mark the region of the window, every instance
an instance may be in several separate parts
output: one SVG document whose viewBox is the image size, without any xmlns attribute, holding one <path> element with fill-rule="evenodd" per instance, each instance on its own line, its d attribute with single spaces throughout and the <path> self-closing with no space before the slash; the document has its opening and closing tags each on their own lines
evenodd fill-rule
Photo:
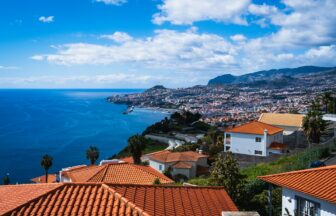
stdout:
<svg viewBox="0 0 336 216">
<path fill-rule="evenodd" d="M 255 150 L 255 154 L 258 155 L 262 155 L 263 152 L 261 151 Z"/>
<path fill-rule="evenodd" d="M 230 146 L 226 146 L 225 149 L 226 151 L 230 151 Z"/>
<path fill-rule="evenodd" d="M 159 165 L 159 169 L 161 172 L 162 168 L 162 165 Z"/>
<path fill-rule="evenodd" d="M 304 198 L 297 196 L 296 195 L 297 206 L 297 210 L 296 208 L 297 214 L 295 215 L 302 216 L 319 216 L 320 214 L 320 204 Z"/>
<path fill-rule="evenodd" d="M 261 142 L 261 138 L 260 137 L 256 137 L 255 140 L 255 142 Z"/>
<path fill-rule="evenodd" d="M 226 144 L 231 144 L 231 134 L 226 134 Z"/>
</svg>

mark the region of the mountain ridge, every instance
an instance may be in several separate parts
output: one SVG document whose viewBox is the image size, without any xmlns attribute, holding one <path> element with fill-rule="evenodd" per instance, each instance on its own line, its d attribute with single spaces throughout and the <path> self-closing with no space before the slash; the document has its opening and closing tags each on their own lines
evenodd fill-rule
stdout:
<svg viewBox="0 0 336 216">
<path fill-rule="evenodd" d="M 236 76 L 229 74 L 225 74 L 221 75 L 209 80 L 208 85 L 210 86 L 219 85 L 242 84 L 260 84 L 264 83 L 266 86 L 269 82 L 273 82 L 279 80 L 286 82 L 284 83 L 292 82 L 294 78 L 303 76 L 322 72 L 326 72 L 336 70 L 336 67 L 329 67 L 307 66 L 301 66 L 303 67 L 291 68 L 285 68 L 277 69 L 265 70 L 244 74 L 245 75 Z"/>
</svg>

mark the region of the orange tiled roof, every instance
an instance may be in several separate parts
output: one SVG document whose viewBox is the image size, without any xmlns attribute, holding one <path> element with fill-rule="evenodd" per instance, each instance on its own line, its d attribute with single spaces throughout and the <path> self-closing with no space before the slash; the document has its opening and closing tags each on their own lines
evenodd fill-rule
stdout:
<svg viewBox="0 0 336 216">
<path fill-rule="evenodd" d="M 77 168 L 68 170 L 69 171 L 62 171 L 62 176 L 66 176 L 70 178 L 71 178 L 72 182 L 86 182 L 96 174 L 104 168 L 104 166 L 101 166 L 92 165 L 88 166 L 81 166 Z"/>
<path fill-rule="evenodd" d="M 207 155 L 201 154 L 198 153 L 193 151 L 179 152 L 173 152 L 167 151 L 169 152 L 163 151 L 165 152 L 153 154 L 148 157 L 152 160 L 163 162 L 172 162 L 191 161 L 198 161 L 200 157 L 201 158 L 208 157 Z"/>
<path fill-rule="evenodd" d="M 41 175 L 43 176 L 36 177 L 30 180 L 33 182 L 38 183 L 46 183 L 46 179 L 45 175 Z M 55 183 L 56 181 L 56 174 L 48 174 L 48 183 Z"/>
<path fill-rule="evenodd" d="M 262 113 L 260 117 L 259 116 L 259 121 L 268 124 L 282 126 L 301 127 L 303 127 L 302 126 L 304 115 L 299 114 L 279 113 Z"/>
<path fill-rule="evenodd" d="M 174 181 L 170 179 L 161 173 L 150 167 L 146 166 L 132 164 L 126 163 L 110 163 L 99 166 L 89 166 L 84 169 L 77 169 L 74 171 L 69 171 L 66 173 L 72 180 L 72 182 L 101 182 L 123 184 L 153 184 L 154 180 L 158 178 L 162 184 L 174 183 Z"/>
<path fill-rule="evenodd" d="M 172 166 L 175 168 L 185 169 L 189 169 L 193 166 L 189 163 L 185 162 L 183 162 L 180 161 L 176 163 Z"/>
<path fill-rule="evenodd" d="M 12 210 L 17 207 L 26 203 L 33 198 L 38 197 L 57 188 L 60 184 L 45 184 L 41 183 L 43 184 L 37 184 L 15 185 L 10 185 L 0 186 L 0 215 L 1 215 L 5 212 Z"/>
<path fill-rule="evenodd" d="M 270 135 L 278 133 L 284 130 L 283 129 L 278 127 L 277 127 L 267 124 L 261 122 L 253 121 L 248 123 L 247 123 L 233 128 L 228 130 L 226 130 L 226 132 L 241 133 L 255 134 L 262 135 L 264 134 L 264 130 L 266 129 Z"/>
<path fill-rule="evenodd" d="M 130 157 L 126 157 L 119 159 L 127 163 L 134 163 L 133 157 L 131 155 Z"/>
<path fill-rule="evenodd" d="M 191 187 L 179 186 L 127 185 L 109 184 L 66 183 L 62 184 L 42 184 L 26 185 L 0 186 L 0 199 L 5 198 L 5 202 L 0 202 L 0 214 L 13 215 L 135 215 L 142 215 L 146 216 L 153 215 L 159 216 L 170 215 L 179 215 L 183 216 L 196 215 L 221 215 L 221 211 L 239 211 L 235 205 L 222 187 Z M 44 193 L 22 196 L 22 191 L 44 191 Z M 8 190 L 10 186 L 12 193 L 8 196 Z M 7 203 L 11 203 L 10 208 Z M 53 185 L 52 189 L 49 188 Z"/>
<path fill-rule="evenodd" d="M 318 168 L 309 169 L 289 172 L 272 175 L 257 177 L 264 181 L 283 187 L 300 192 L 307 194 L 314 197 L 334 203 L 336 203 L 336 165 L 332 165 L 334 166 L 329 166 Z"/>
</svg>

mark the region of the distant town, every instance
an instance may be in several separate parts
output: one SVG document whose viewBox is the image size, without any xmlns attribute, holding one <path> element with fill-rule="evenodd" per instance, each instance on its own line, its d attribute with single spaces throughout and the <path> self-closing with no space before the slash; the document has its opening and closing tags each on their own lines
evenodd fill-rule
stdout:
<svg viewBox="0 0 336 216">
<path fill-rule="evenodd" d="M 180 110 L 189 111 L 193 113 L 200 113 L 204 122 L 219 126 L 236 124 L 240 122 L 246 122 L 258 118 L 261 113 L 266 112 L 293 113 L 307 113 L 310 103 L 319 95 L 326 91 L 336 92 L 336 69 L 320 69 L 313 73 L 299 74 L 290 78 L 286 76 L 281 77 L 277 74 L 262 80 L 257 80 L 253 82 L 247 82 L 235 84 L 197 86 L 186 88 L 170 89 L 163 86 L 156 86 L 147 90 L 143 93 L 120 95 L 110 96 L 108 100 L 114 103 L 122 103 L 134 106 L 172 111 L 173 110 Z"/>
</svg>

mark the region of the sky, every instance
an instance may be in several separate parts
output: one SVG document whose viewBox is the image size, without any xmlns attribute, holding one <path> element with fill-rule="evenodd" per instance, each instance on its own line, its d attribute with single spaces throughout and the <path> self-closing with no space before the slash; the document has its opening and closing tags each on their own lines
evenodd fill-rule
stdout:
<svg viewBox="0 0 336 216">
<path fill-rule="evenodd" d="M 336 0 L 241 0 L 237 1 L 227 0 L 24 0 L 5 0 L 0 2 L 0 88 L 147 88 L 157 84 L 169 87 L 186 87 L 206 83 L 210 79 L 223 74 L 239 75 L 260 70 L 279 68 L 297 67 L 305 65 L 328 66 L 336 66 L 336 23 Z"/>
</svg>

